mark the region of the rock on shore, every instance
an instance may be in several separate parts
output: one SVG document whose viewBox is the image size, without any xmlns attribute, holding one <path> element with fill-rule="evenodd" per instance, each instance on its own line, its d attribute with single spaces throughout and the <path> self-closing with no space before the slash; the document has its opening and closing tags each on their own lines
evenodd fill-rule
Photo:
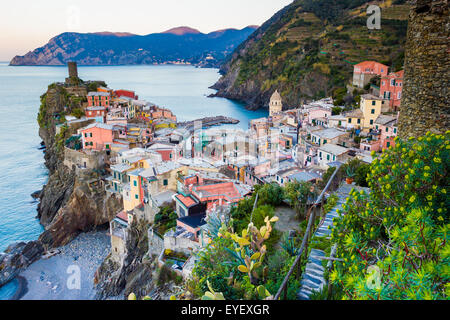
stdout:
<svg viewBox="0 0 450 320">
<path fill-rule="evenodd" d="M 4 253 L 0 253 L 0 287 L 16 277 L 19 273 L 41 257 L 44 252 L 44 247 L 40 241 L 31 241 L 27 243 L 21 242 L 13 243 L 6 249 Z"/>
</svg>

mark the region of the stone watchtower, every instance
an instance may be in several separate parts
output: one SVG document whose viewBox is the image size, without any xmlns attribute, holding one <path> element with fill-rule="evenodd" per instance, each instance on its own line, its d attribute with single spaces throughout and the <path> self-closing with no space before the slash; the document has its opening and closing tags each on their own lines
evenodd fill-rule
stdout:
<svg viewBox="0 0 450 320">
<path fill-rule="evenodd" d="M 269 108 L 269 115 L 272 116 L 282 111 L 282 100 L 281 96 L 278 91 L 277 89 L 272 95 L 270 99 Z"/>
<path fill-rule="evenodd" d="M 78 73 L 77 68 L 77 63 L 75 62 L 69 62 L 67 63 L 68 67 L 69 76 L 70 77 L 66 78 L 66 84 L 71 85 L 78 85 L 79 83 Z"/>
<path fill-rule="evenodd" d="M 403 138 L 423 135 L 428 131 L 435 133 L 442 133 L 449 129 L 450 105 L 448 89 L 450 85 L 449 37 L 450 33 L 449 5 L 448 0 L 412 0 L 411 5 L 405 54 L 405 73 L 402 103 L 399 119 L 399 135 Z"/>
</svg>

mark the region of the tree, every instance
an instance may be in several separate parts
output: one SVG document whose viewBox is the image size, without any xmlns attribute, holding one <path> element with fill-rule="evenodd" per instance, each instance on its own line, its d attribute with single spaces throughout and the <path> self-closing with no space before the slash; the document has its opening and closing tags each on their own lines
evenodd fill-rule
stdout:
<svg viewBox="0 0 450 320">
<path fill-rule="evenodd" d="M 306 212 L 308 201 L 310 201 L 317 196 L 317 192 L 312 183 L 308 182 L 302 182 L 294 181 L 286 184 L 284 190 L 284 196 L 288 199 L 290 206 L 296 210 L 297 214 L 306 214 Z"/>
<path fill-rule="evenodd" d="M 396 138 L 396 146 L 390 148 L 382 154 L 381 158 L 373 160 L 368 177 L 368 183 L 371 190 L 370 194 L 353 190 L 343 207 L 345 214 L 336 220 L 331 239 L 338 247 L 337 256 L 345 261 L 335 263 L 335 269 L 330 275 L 330 281 L 342 288 L 346 299 L 448 299 L 450 295 L 450 270 L 449 266 L 450 252 L 449 219 L 448 210 L 450 203 L 447 195 L 450 160 L 450 130 L 443 135 L 437 135 L 429 133 L 425 136 L 402 141 Z"/>
</svg>

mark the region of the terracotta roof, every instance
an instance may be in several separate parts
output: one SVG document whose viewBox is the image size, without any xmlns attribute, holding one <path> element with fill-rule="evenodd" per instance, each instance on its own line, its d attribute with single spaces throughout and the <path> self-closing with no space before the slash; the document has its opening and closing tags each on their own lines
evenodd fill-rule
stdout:
<svg viewBox="0 0 450 320">
<path fill-rule="evenodd" d="M 177 194 L 175 197 L 188 208 L 196 204 L 198 203 L 192 198 L 193 197 L 187 196 L 188 197 L 181 195 L 183 194 Z"/>
<path fill-rule="evenodd" d="M 121 211 L 120 213 L 116 215 L 116 218 L 118 218 L 128 223 L 128 215 L 126 211 Z"/>
<path fill-rule="evenodd" d="M 233 182 L 224 182 L 226 183 L 221 183 L 206 185 L 198 186 L 193 188 L 195 194 L 202 198 L 211 198 L 223 196 L 227 198 L 228 201 L 232 202 L 236 202 L 240 200 L 245 195 L 240 192 Z"/>
</svg>

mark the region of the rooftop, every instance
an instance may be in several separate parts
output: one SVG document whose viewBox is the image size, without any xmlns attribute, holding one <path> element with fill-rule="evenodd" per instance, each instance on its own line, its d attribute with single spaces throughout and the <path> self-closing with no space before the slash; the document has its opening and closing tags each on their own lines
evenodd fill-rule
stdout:
<svg viewBox="0 0 450 320">
<path fill-rule="evenodd" d="M 346 134 L 346 132 L 341 131 L 334 128 L 328 128 L 324 129 L 313 132 L 311 133 L 325 139 L 333 139 Z"/>
<path fill-rule="evenodd" d="M 349 149 L 333 144 L 325 144 L 318 149 L 334 155 L 341 155 L 349 151 Z"/>
<path fill-rule="evenodd" d="M 189 208 L 199 203 L 190 196 L 185 196 L 181 194 L 178 194 L 174 197 L 186 206 L 186 208 Z"/>
<path fill-rule="evenodd" d="M 205 219 L 205 214 L 199 214 L 201 215 L 188 216 L 180 218 L 177 220 L 184 224 L 195 229 L 205 224 L 206 224 Z"/>
</svg>

